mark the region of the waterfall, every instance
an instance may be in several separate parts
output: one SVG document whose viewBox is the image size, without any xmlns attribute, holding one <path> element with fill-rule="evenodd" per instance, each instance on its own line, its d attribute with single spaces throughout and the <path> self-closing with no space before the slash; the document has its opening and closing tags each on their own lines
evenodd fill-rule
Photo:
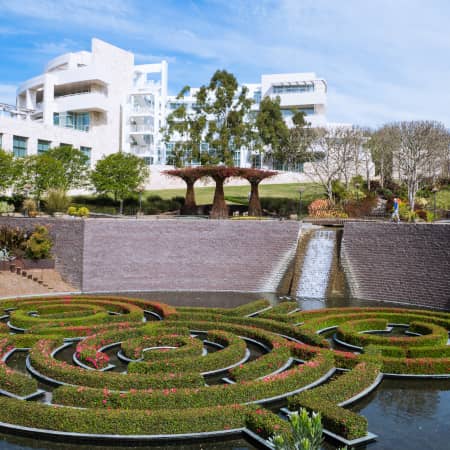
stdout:
<svg viewBox="0 0 450 450">
<path fill-rule="evenodd" d="M 336 239 L 336 235 L 335 231 L 323 230 L 317 230 L 308 243 L 304 259 L 299 283 L 296 295 L 301 298 L 318 299 L 324 299 L 326 295 L 327 287 L 332 264 L 334 250 Z"/>
</svg>

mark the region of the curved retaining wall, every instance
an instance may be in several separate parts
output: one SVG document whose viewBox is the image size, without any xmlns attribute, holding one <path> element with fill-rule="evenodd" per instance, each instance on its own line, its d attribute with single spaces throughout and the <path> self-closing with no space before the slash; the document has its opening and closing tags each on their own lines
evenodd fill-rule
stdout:
<svg viewBox="0 0 450 450">
<path fill-rule="evenodd" d="M 57 270 L 75 287 L 84 291 L 146 291 L 158 290 L 274 292 L 295 254 L 300 228 L 299 222 L 277 221 L 191 220 L 187 219 L 168 220 L 134 219 L 61 219 L 45 218 L 33 219 L 0 217 L 0 223 L 32 229 L 38 223 L 48 226 L 55 241 L 54 252 Z"/>
<path fill-rule="evenodd" d="M 395 301 L 415 305 L 419 305 L 450 310 L 450 224 L 426 224 L 362 223 L 345 223 L 341 252 L 341 262 L 344 268 L 352 295 L 357 298 L 384 301 Z"/>
</svg>

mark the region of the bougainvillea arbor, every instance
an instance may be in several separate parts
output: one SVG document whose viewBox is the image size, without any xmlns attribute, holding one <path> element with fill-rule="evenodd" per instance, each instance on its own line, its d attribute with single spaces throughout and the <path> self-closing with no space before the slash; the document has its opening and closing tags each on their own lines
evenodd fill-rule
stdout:
<svg viewBox="0 0 450 450">
<path fill-rule="evenodd" d="M 291 411 L 300 407 L 321 412 L 324 428 L 345 440 L 372 439 L 365 418 L 343 407 L 376 387 L 386 373 L 396 377 L 407 374 L 450 376 L 450 348 L 447 344 L 450 313 L 390 308 L 338 308 L 301 312 L 294 301 L 271 307 L 265 299 L 231 309 L 181 307 L 176 308 L 160 303 L 136 299 L 108 297 L 49 297 L 28 299 L 13 299 L 2 302 L 3 320 L 0 329 L 0 401 L 2 429 L 20 430 L 21 434 L 46 437 L 56 432 L 54 439 L 78 439 L 96 434 L 96 439 L 130 440 L 175 439 L 181 435 L 204 438 L 210 435 L 253 433 L 264 439 L 287 427 L 274 405 L 285 398 Z M 38 385 L 37 379 L 54 386 L 49 402 L 43 403 L 28 400 L 46 393 Z M 325 330 L 332 331 L 340 345 L 350 347 L 348 352 L 329 347 L 331 341 L 322 335 Z M 10 366 L 10 358 L 16 351 L 26 354 L 26 367 Z M 387 327 L 396 324 L 406 332 L 392 337 Z M 331 379 L 336 370 L 345 370 L 344 375 Z"/>
<path fill-rule="evenodd" d="M 277 172 L 257 169 L 229 167 L 223 166 L 202 166 L 200 167 L 190 167 L 165 171 L 164 173 L 169 176 L 181 178 L 187 185 L 185 205 L 184 211 L 189 214 L 195 213 L 197 208 L 195 202 L 194 185 L 197 180 L 208 177 L 213 179 L 216 183 L 213 203 L 211 211 L 211 218 L 219 219 L 228 217 L 228 210 L 225 199 L 224 192 L 224 185 L 227 179 L 233 177 L 239 177 L 247 179 L 251 186 L 251 193 L 249 201 L 249 215 L 254 216 L 262 216 L 262 211 L 259 198 L 258 187 L 261 181 L 277 174 Z"/>
</svg>

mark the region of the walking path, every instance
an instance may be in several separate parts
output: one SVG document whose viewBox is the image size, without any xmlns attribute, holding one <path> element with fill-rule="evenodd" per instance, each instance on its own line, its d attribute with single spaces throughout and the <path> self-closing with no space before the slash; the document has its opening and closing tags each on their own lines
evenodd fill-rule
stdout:
<svg viewBox="0 0 450 450">
<path fill-rule="evenodd" d="M 27 273 L 32 275 L 45 283 L 48 287 L 42 285 L 35 281 L 8 271 L 0 271 L 0 297 L 34 294 L 48 294 L 54 292 L 71 292 L 76 291 L 76 289 L 62 280 L 60 275 L 57 271 L 49 269 L 37 269 L 35 270 L 27 270 Z"/>
</svg>

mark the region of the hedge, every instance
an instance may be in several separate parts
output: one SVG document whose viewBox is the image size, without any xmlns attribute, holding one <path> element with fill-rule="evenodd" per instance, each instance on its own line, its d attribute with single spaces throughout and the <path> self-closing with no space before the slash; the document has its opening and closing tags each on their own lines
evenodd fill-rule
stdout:
<svg viewBox="0 0 450 450">
<path fill-rule="evenodd" d="M 37 390 L 38 386 L 36 380 L 22 373 L 12 369 L 7 366 L 4 362 L 0 362 L 0 389 L 4 390 L 16 395 L 21 396 L 25 396 L 29 395 L 33 393 Z"/>
</svg>

